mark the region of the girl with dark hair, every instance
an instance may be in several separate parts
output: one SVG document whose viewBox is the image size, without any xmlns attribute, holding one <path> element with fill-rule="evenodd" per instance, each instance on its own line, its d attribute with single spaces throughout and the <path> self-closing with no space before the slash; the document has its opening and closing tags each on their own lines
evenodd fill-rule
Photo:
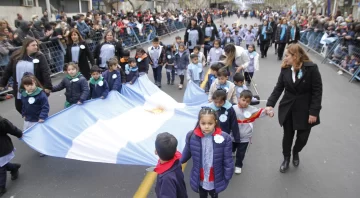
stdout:
<svg viewBox="0 0 360 198">
<path fill-rule="evenodd" d="M 96 46 L 94 53 L 94 58 L 96 59 L 97 63 L 101 69 L 106 69 L 106 62 L 111 58 L 115 56 L 119 58 L 119 59 L 123 57 L 123 50 L 122 43 L 118 41 L 114 38 L 114 33 L 110 30 L 106 30 L 108 31 L 105 31 L 102 43 Z"/>
<path fill-rule="evenodd" d="M 202 29 L 204 36 L 204 54 L 206 58 L 208 53 L 208 52 L 213 46 L 214 42 L 216 38 L 220 39 L 219 35 L 218 30 L 214 22 L 213 21 L 212 16 L 209 14 L 208 14 L 205 19 L 206 19 L 206 23 L 203 27 Z"/>
<path fill-rule="evenodd" d="M 77 29 L 72 29 L 69 35 L 68 36 L 68 40 L 65 58 L 65 63 L 73 62 L 78 64 L 79 66 L 80 71 L 84 77 L 88 80 L 89 80 L 91 76 L 90 71 L 90 66 L 88 62 L 90 61 L 90 62 L 93 66 L 95 62 L 91 52 L 87 44 L 83 39 Z"/>
<path fill-rule="evenodd" d="M 51 77 L 50 76 L 51 72 L 46 59 L 44 55 L 39 50 L 37 41 L 33 38 L 26 38 L 23 43 L 22 48 L 14 52 L 11 57 L 8 65 L 1 80 L 0 85 L 0 91 L 3 90 L 11 76 L 12 76 L 14 80 L 13 87 L 14 93 L 17 94 L 15 101 L 15 106 L 18 112 L 21 113 L 22 106 L 21 95 L 18 91 L 20 86 L 22 77 L 26 73 L 30 73 L 34 75 L 44 87 L 47 94 L 49 94 L 52 87 Z"/>
<path fill-rule="evenodd" d="M 311 61 L 302 47 L 298 44 L 290 44 L 287 48 L 278 81 L 273 91 L 267 101 L 266 110 L 272 112 L 279 98 L 284 91 L 284 95 L 279 105 L 279 122 L 284 131 L 282 144 L 284 159 L 280 167 L 280 172 L 285 173 L 289 167 L 290 159 L 292 149 L 293 159 L 293 163 L 295 167 L 299 166 L 300 161 L 299 156 L 299 152 L 303 149 L 307 142 L 310 134 L 311 128 L 316 125 L 320 124 L 319 114 L 320 114 L 322 98 L 322 79 L 317 65 Z M 297 131 L 297 138 L 294 147 L 292 147 L 295 131 Z"/>
<path fill-rule="evenodd" d="M 196 18 L 192 18 L 185 32 L 184 39 L 184 43 L 186 43 L 191 54 L 192 53 L 195 46 L 198 45 L 203 45 L 204 41 L 203 33 L 201 29 L 197 24 L 197 20 Z"/>
<path fill-rule="evenodd" d="M 199 193 L 200 197 L 208 197 L 208 195 L 213 198 L 218 197 L 218 194 L 226 189 L 233 174 L 234 166 L 232 156 L 232 140 L 229 134 L 223 131 L 220 127 L 216 112 L 216 111 L 209 107 L 205 107 L 200 110 L 198 117 L 198 121 L 194 130 L 191 130 L 186 136 L 186 144 L 182 153 L 181 163 L 186 163 L 191 157 L 193 160 L 193 166 L 190 175 L 190 185 L 193 191 Z"/>
</svg>

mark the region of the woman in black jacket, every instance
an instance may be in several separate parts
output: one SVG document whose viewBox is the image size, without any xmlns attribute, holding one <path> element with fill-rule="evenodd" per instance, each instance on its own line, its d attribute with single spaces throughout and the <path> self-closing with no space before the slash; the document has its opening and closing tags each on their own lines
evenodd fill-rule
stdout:
<svg viewBox="0 0 360 198">
<path fill-rule="evenodd" d="M 4 194 L 6 193 L 6 182 L 7 172 L 8 170 L 11 174 L 11 179 L 15 181 L 18 177 L 19 169 L 21 166 L 20 164 L 10 163 L 10 159 L 14 157 L 14 147 L 12 143 L 11 139 L 8 135 L 8 134 L 21 138 L 23 134 L 21 130 L 14 126 L 11 122 L 4 118 L 0 116 L 0 197 Z"/>
<path fill-rule="evenodd" d="M 297 132 L 297 136 L 295 144 L 292 150 L 294 166 L 298 166 L 300 162 L 299 157 L 299 153 L 306 144 L 312 127 L 319 124 L 320 120 L 319 116 L 321 108 L 322 94 L 322 82 L 320 73 L 316 64 L 311 61 L 303 49 L 299 44 L 290 44 L 287 48 L 280 75 L 279 76 L 278 81 L 272 93 L 268 99 L 266 110 L 271 112 L 275 106 L 277 101 L 285 89 L 284 95 L 279 105 L 279 122 L 284 131 L 282 144 L 284 159 L 280 168 L 280 172 L 284 173 L 289 167 L 293 138 L 296 130 Z"/>
<path fill-rule="evenodd" d="M 115 55 L 120 60 L 123 56 L 123 50 L 122 43 L 120 42 L 115 40 L 114 36 L 115 36 L 111 29 L 104 32 L 103 42 L 96 46 L 94 53 L 94 57 L 96 60 L 98 66 L 102 69 L 106 69 L 107 65 L 106 63 L 109 59 L 114 57 Z"/>
<path fill-rule="evenodd" d="M 197 20 L 196 18 L 192 18 L 185 32 L 184 39 L 184 43 L 187 44 L 187 45 L 191 55 L 195 46 L 198 45 L 203 45 L 204 41 L 203 33 L 201 29 L 197 24 Z"/>
<path fill-rule="evenodd" d="M 297 22 L 294 20 L 291 21 L 291 26 L 288 27 L 288 31 L 290 31 L 289 36 L 289 44 L 293 43 L 297 43 L 300 39 L 300 28 L 297 26 Z"/>
<path fill-rule="evenodd" d="M 77 29 L 72 29 L 69 34 L 68 37 L 68 41 L 65 58 L 65 63 L 73 62 L 77 64 L 78 64 L 81 74 L 88 80 L 91 78 L 90 69 L 89 60 L 93 66 L 95 62 L 91 52 L 88 46 L 81 36 Z"/>
<path fill-rule="evenodd" d="M 278 45 L 278 50 L 277 52 L 278 56 L 278 60 L 282 60 L 286 44 L 288 43 L 290 31 L 289 33 L 288 29 L 287 20 L 285 19 L 284 18 L 281 22 L 277 27 L 277 29 L 275 37 L 275 41 Z"/>
<path fill-rule="evenodd" d="M 43 86 L 46 89 L 44 90 L 48 95 L 52 87 L 51 77 L 50 76 L 51 72 L 44 54 L 39 51 L 38 42 L 33 38 L 28 37 L 24 40 L 22 48 L 14 52 L 11 57 L 9 63 L 6 68 L 2 79 L 0 83 L 0 92 L 6 86 L 11 76 L 12 76 L 14 81 L 13 86 L 14 93 L 16 94 L 15 105 L 17 110 L 21 115 L 22 104 L 21 100 L 21 96 L 18 90 L 24 73 L 31 73 L 35 75 L 35 76 Z"/>
<path fill-rule="evenodd" d="M 271 38 L 273 33 L 273 30 L 269 23 L 265 20 L 264 20 L 262 25 L 259 27 L 258 34 L 260 37 L 260 42 L 261 58 L 267 57 L 267 53 L 270 43 Z"/>
<path fill-rule="evenodd" d="M 205 17 L 206 21 L 206 23 L 203 27 L 202 29 L 204 36 L 204 55 L 206 59 L 207 57 L 208 52 L 213 46 L 213 44 L 216 38 L 220 38 L 219 35 L 218 30 L 215 23 L 214 23 L 211 15 L 210 14 Z"/>
</svg>

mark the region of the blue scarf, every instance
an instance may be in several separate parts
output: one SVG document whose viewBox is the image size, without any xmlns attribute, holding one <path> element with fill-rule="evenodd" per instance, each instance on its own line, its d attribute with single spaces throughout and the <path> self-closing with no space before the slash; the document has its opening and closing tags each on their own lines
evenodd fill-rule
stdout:
<svg viewBox="0 0 360 198">
<path fill-rule="evenodd" d="M 283 40 L 286 32 L 287 25 L 283 24 L 281 26 L 282 30 L 281 31 L 280 40 Z"/>
<path fill-rule="evenodd" d="M 295 40 L 295 27 L 292 27 L 291 30 L 291 39 L 294 40 Z"/>
<path fill-rule="evenodd" d="M 262 30 L 262 34 L 264 38 L 265 41 L 266 38 L 266 28 L 268 27 L 264 26 L 263 26 Z"/>
</svg>

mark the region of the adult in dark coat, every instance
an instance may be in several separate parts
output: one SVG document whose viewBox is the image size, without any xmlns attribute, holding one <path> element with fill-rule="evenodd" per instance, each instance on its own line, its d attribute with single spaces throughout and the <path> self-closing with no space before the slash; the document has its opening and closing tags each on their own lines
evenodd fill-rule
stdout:
<svg viewBox="0 0 360 198">
<path fill-rule="evenodd" d="M 13 43 L 18 46 L 22 46 L 23 43 L 26 37 L 35 37 L 32 31 L 31 32 L 32 22 L 26 21 L 21 21 L 20 24 L 19 28 L 15 30 L 14 36 Z"/>
<path fill-rule="evenodd" d="M 116 41 L 114 37 L 114 33 L 110 30 L 108 30 L 104 32 L 103 42 L 96 46 L 94 53 L 94 57 L 96 60 L 97 65 L 102 69 L 106 69 L 107 65 L 106 66 L 106 61 L 115 56 L 118 58 L 118 62 L 123 56 L 123 50 L 122 43 L 118 41 Z"/>
<path fill-rule="evenodd" d="M 186 29 L 184 37 L 184 42 L 188 47 L 190 54 L 192 53 L 195 46 L 198 45 L 203 45 L 204 43 L 204 39 L 203 32 L 200 26 L 197 25 L 197 20 L 196 18 L 192 18 L 187 28 Z"/>
<path fill-rule="evenodd" d="M 52 87 L 51 77 L 50 76 L 51 72 L 44 54 L 40 52 L 37 41 L 33 38 L 26 38 L 23 43 L 22 48 L 14 52 L 11 56 L 10 61 L 6 68 L 2 79 L 0 83 L 0 91 L 6 86 L 11 76 L 12 76 L 14 81 L 13 86 L 15 97 L 15 106 L 18 112 L 21 114 L 22 105 L 20 93 L 18 93 L 18 88 L 21 83 L 21 79 L 26 71 L 35 75 L 35 76 L 43 86 L 45 89 L 45 93 L 49 94 Z M 21 70 L 18 69 L 21 68 Z"/>
<path fill-rule="evenodd" d="M 294 20 L 291 21 L 291 26 L 288 27 L 289 35 L 289 42 L 288 42 L 289 44 L 293 43 L 297 43 L 300 39 L 300 29 L 297 25 L 297 22 Z"/>
<path fill-rule="evenodd" d="M 275 22 L 273 17 L 270 17 L 269 20 L 268 25 L 272 27 L 273 32 L 271 36 L 270 43 L 270 47 L 272 44 L 273 42 L 274 44 L 275 39 L 275 35 L 277 30 L 277 26 L 276 22 Z M 275 47 L 275 50 L 277 50 L 277 47 Z"/>
<path fill-rule="evenodd" d="M 204 18 L 206 19 L 206 23 L 203 27 L 202 29 L 204 36 L 204 56 L 207 58 L 208 51 L 213 47 L 213 44 L 216 38 L 220 38 L 219 36 L 218 29 L 216 25 L 213 21 L 213 17 L 209 14 Z"/>
<path fill-rule="evenodd" d="M 262 25 L 259 27 L 258 34 L 260 37 L 260 44 L 261 58 L 267 57 L 267 53 L 270 43 L 271 38 L 273 33 L 273 29 L 272 28 L 268 23 L 266 20 L 264 20 Z"/>
<path fill-rule="evenodd" d="M 283 19 L 279 25 L 278 25 L 275 37 L 275 41 L 278 45 L 278 50 L 277 52 L 278 56 L 278 60 L 282 60 L 284 52 L 286 45 L 288 42 L 290 35 L 290 31 L 288 31 L 287 19 Z"/>
<path fill-rule="evenodd" d="M 322 82 L 320 73 L 316 64 L 310 61 L 307 55 L 301 46 L 297 44 L 290 44 L 287 48 L 280 75 L 279 76 L 278 81 L 272 93 L 268 99 L 266 110 L 271 111 L 275 105 L 283 91 L 285 90 L 284 95 L 279 105 L 279 122 L 284 130 L 282 145 L 283 149 L 284 160 L 279 170 L 284 173 L 288 169 L 290 160 L 292 143 L 295 132 L 296 129 L 297 133 L 297 138 L 292 152 L 293 154 L 293 162 L 294 166 L 299 166 L 299 153 L 306 144 L 312 127 L 319 124 L 320 122 L 319 114 L 321 109 L 322 93 Z"/>
<path fill-rule="evenodd" d="M 72 29 L 69 35 L 68 36 L 68 43 L 65 56 L 65 63 L 74 62 L 78 64 L 81 74 L 88 80 L 91 78 L 90 69 L 89 60 L 93 66 L 95 62 L 91 52 L 88 46 L 81 36 L 77 29 Z M 76 57 L 73 56 L 78 56 Z"/>
</svg>

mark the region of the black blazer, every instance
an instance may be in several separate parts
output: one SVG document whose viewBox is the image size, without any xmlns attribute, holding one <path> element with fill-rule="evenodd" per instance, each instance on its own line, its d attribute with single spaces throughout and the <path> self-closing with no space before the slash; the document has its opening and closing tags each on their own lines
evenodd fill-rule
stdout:
<svg viewBox="0 0 360 198">
<path fill-rule="evenodd" d="M 188 30 L 192 30 L 194 29 L 198 31 L 198 36 L 199 38 L 196 45 L 200 45 L 204 44 L 204 35 L 202 29 L 198 26 L 197 26 L 194 28 L 188 27 L 185 32 L 184 39 L 184 43 L 187 44 L 189 40 L 188 41 L 189 35 Z"/>
<path fill-rule="evenodd" d="M 115 50 L 115 56 L 120 60 L 123 56 L 123 50 L 122 43 L 120 42 L 112 42 L 113 46 L 114 44 Z M 96 46 L 94 53 L 94 57 L 96 60 L 97 65 L 100 65 L 101 61 L 100 52 L 101 54 L 101 47 L 105 44 L 107 43 L 105 42 L 103 43 L 102 43 Z"/>
<path fill-rule="evenodd" d="M 216 23 L 208 24 L 207 23 L 203 26 L 202 30 L 204 37 L 204 43 L 206 43 L 213 42 L 215 39 L 215 37 L 220 38 L 219 35 L 218 30 L 215 24 Z M 205 41 L 206 38 L 209 38 L 209 37 L 206 37 L 205 35 L 205 31 L 206 27 L 210 27 L 214 28 L 212 30 L 212 34 L 210 38 L 210 40 L 211 41 Z"/>
<path fill-rule="evenodd" d="M 51 90 L 52 89 L 51 72 L 44 54 L 40 52 L 37 52 L 33 55 L 34 59 L 39 59 L 39 63 L 35 63 L 34 66 L 34 74 L 35 76 L 43 86 L 46 90 L 47 89 Z M 14 81 L 13 86 L 14 93 L 18 93 L 18 83 L 22 83 L 21 82 L 17 82 L 16 73 L 16 67 L 18 60 L 16 60 L 12 57 L 6 68 L 2 80 L 1 78 L 0 86 L 2 87 L 6 86 L 7 83 L 11 76 L 12 76 Z"/>
<path fill-rule="evenodd" d="M 292 27 L 290 26 L 288 27 L 289 35 L 289 43 L 297 43 L 300 39 L 300 28 L 298 27 L 296 27 L 295 32 L 295 38 L 296 39 L 292 40 L 291 35 L 291 31 Z"/>
<path fill-rule="evenodd" d="M 11 153 L 14 149 L 11 139 L 11 138 L 7 135 L 10 134 L 19 138 L 23 137 L 22 136 L 22 131 L 13 125 L 11 122 L 4 118 L 0 116 L 0 157 L 6 156 L 7 154 Z"/>
<path fill-rule="evenodd" d="M 316 64 L 311 62 L 305 62 L 302 67 L 303 75 L 300 79 L 293 83 L 292 76 L 292 72 L 291 67 L 287 68 L 282 68 L 279 76 L 278 81 L 272 93 L 268 99 L 266 106 L 274 107 L 280 96 L 285 89 L 284 96 L 280 102 L 279 107 L 279 111 L 278 116 L 280 125 L 282 126 L 287 118 L 287 116 L 292 116 L 293 122 L 293 130 L 303 130 L 308 129 L 315 125 L 319 124 L 320 122 L 319 114 L 321 109 L 322 93 L 322 82 L 320 73 Z M 309 115 L 316 116 L 318 120 L 312 125 L 308 123 Z"/>
<path fill-rule="evenodd" d="M 85 50 L 80 48 L 78 63 L 78 64 L 80 71 L 84 77 L 88 80 L 91 78 L 90 69 L 89 60 L 92 65 L 96 64 L 95 63 L 95 62 L 91 52 L 88 46 L 85 42 L 81 42 L 80 41 L 79 46 L 83 45 L 85 46 Z M 72 45 L 67 45 L 66 53 L 64 57 L 66 63 L 72 62 L 72 55 L 71 51 Z"/>
<path fill-rule="evenodd" d="M 273 32 L 273 30 L 271 26 L 271 25 L 266 27 L 266 39 L 264 39 L 264 37 L 262 33 L 262 29 L 264 25 L 260 25 L 259 28 L 257 35 L 258 36 L 260 36 L 259 39 L 260 37 L 260 41 L 267 41 L 271 40 Z"/>
</svg>

